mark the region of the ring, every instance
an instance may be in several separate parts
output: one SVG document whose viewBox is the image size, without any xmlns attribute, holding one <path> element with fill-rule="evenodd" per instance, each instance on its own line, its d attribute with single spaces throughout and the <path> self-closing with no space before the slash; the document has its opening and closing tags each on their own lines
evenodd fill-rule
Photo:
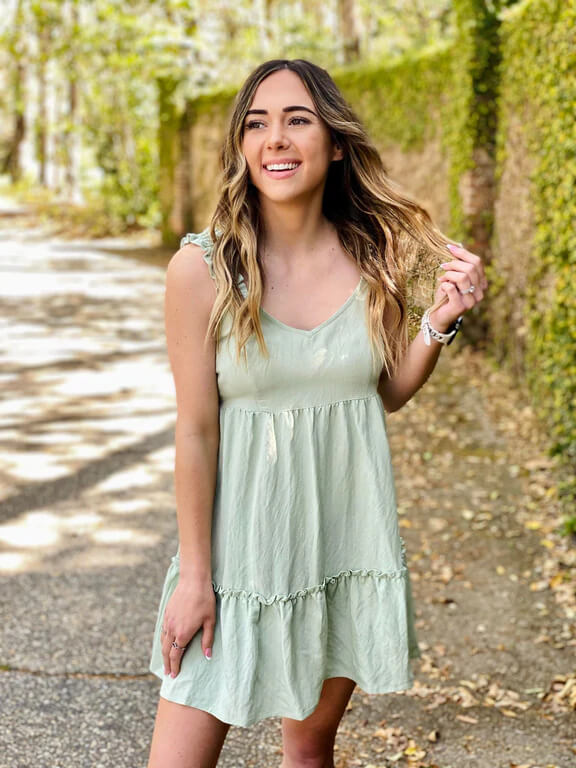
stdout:
<svg viewBox="0 0 576 768">
<path fill-rule="evenodd" d="M 460 291 L 460 294 L 464 295 L 468 293 L 472 293 L 475 291 L 475 287 L 476 286 L 472 285 L 467 289 L 468 290 Z"/>
<path fill-rule="evenodd" d="M 173 641 L 171 646 L 179 650 L 184 650 L 188 647 L 186 645 L 184 646 L 179 646 L 176 641 Z"/>
</svg>

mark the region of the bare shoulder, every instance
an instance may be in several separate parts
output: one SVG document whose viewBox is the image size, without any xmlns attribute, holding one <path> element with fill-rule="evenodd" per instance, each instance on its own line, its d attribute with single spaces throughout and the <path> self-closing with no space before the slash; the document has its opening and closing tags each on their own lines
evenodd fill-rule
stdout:
<svg viewBox="0 0 576 768">
<path fill-rule="evenodd" d="M 179 422 L 188 424 L 195 431 L 211 432 L 217 430 L 218 397 L 215 364 L 215 343 L 212 337 L 206 338 L 211 313 L 216 293 L 214 282 L 210 275 L 208 266 L 202 257 L 203 249 L 196 244 L 186 244 L 171 257 L 166 270 L 165 283 L 165 325 L 167 349 L 175 384 Z"/>
<path fill-rule="evenodd" d="M 177 286 L 185 285 L 194 292 L 205 296 L 209 287 L 215 294 L 215 288 L 207 265 L 203 258 L 204 250 L 200 245 L 189 243 L 183 246 L 173 254 L 167 266 L 166 275 L 167 282 L 173 283 Z"/>
</svg>

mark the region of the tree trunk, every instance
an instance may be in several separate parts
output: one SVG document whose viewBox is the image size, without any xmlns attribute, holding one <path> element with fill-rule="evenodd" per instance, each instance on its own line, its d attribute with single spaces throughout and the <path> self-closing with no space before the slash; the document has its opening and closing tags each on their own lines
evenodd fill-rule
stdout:
<svg viewBox="0 0 576 768">
<path fill-rule="evenodd" d="M 80 91 L 78 85 L 78 73 L 76 67 L 76 59 L 74 43 L 74 31 L 79 25 L 79 19 L 78 6 L 76 0 L 70 0 L 67 6 L 69 47 L 68 64 L 67 70 L 68 78 L 67 103 L 67 125 L 64 133 L 66 166 L 65 167 L 65 186 L 68 199 L 74 203 L 81 205 L 84 201 L 80 185 L 81 131 L 81 123 L 79 103 Z"/>
<path fill-rule="evenodd" d="M 9 39 L 8 51 L 12 56 L 12 74 L 11 81 L 13 98 L 12 133 L 8 149 L 2 164 L 2 172 L 9 174 L 12 183 L 19 181 L 22 175 L 21 147 L 26 131 L 25 100 L 25 90 L 26 69 L 23 62 L 26 58 L 23 48 L 24 44 L 23 36 L 18 33 L 22 27 L 23 15 L 23 7 L 19 0 L 14 12 L 13 34 Z"/>
<path fill-rule="evenodd" d="M 343 60 L 346 65 L 357 61 L 360 57 L 360 40 L 359 36 L 355 0 L 338 0 L 338 10 L 340 25 L 340 33 L 342 44 Z"/>
</svg>

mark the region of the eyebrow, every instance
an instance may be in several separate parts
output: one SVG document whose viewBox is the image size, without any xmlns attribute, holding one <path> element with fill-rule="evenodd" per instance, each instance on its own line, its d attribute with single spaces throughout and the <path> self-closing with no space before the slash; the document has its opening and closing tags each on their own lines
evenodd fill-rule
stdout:
<svg viewBox="0 0 576 768">
<path fill-rule="evenodd" d="M 305 111 L 309 112 L 314 115 L 317 116 L 315 112 L 307 107 L 294 105 L 283 108 L 282 112 L 287 113 L 295 111 Z M 256 114 L 268 114 L 268 110 L 258 109 L 250 110 L 245 115 Z"/>
</svg>

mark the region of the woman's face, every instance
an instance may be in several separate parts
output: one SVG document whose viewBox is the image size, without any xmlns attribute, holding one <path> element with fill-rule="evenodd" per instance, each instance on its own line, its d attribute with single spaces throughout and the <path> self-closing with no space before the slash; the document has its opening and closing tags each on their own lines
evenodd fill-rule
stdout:
<svg viewBox="0 0 576 768">
<path fill-rule="evenodd" d="M 328 129 L 317 113 L 311 97 L 297 74 L 285 69 L 274 72 L 261 82 L 257 89 L 244 121 L 242 147 L 249 169 L 250 180 L 260 194 L 275 202 L 286 202 L 295 200 L 308 201 L 313 194 L 322 194 L 330 162 L 342 159 L 342 151 L 333 147 Z M 298 166 L 294 169 L 281 171 L 267 170 L 265 165 L 293 162 Z"/>
</svg>

